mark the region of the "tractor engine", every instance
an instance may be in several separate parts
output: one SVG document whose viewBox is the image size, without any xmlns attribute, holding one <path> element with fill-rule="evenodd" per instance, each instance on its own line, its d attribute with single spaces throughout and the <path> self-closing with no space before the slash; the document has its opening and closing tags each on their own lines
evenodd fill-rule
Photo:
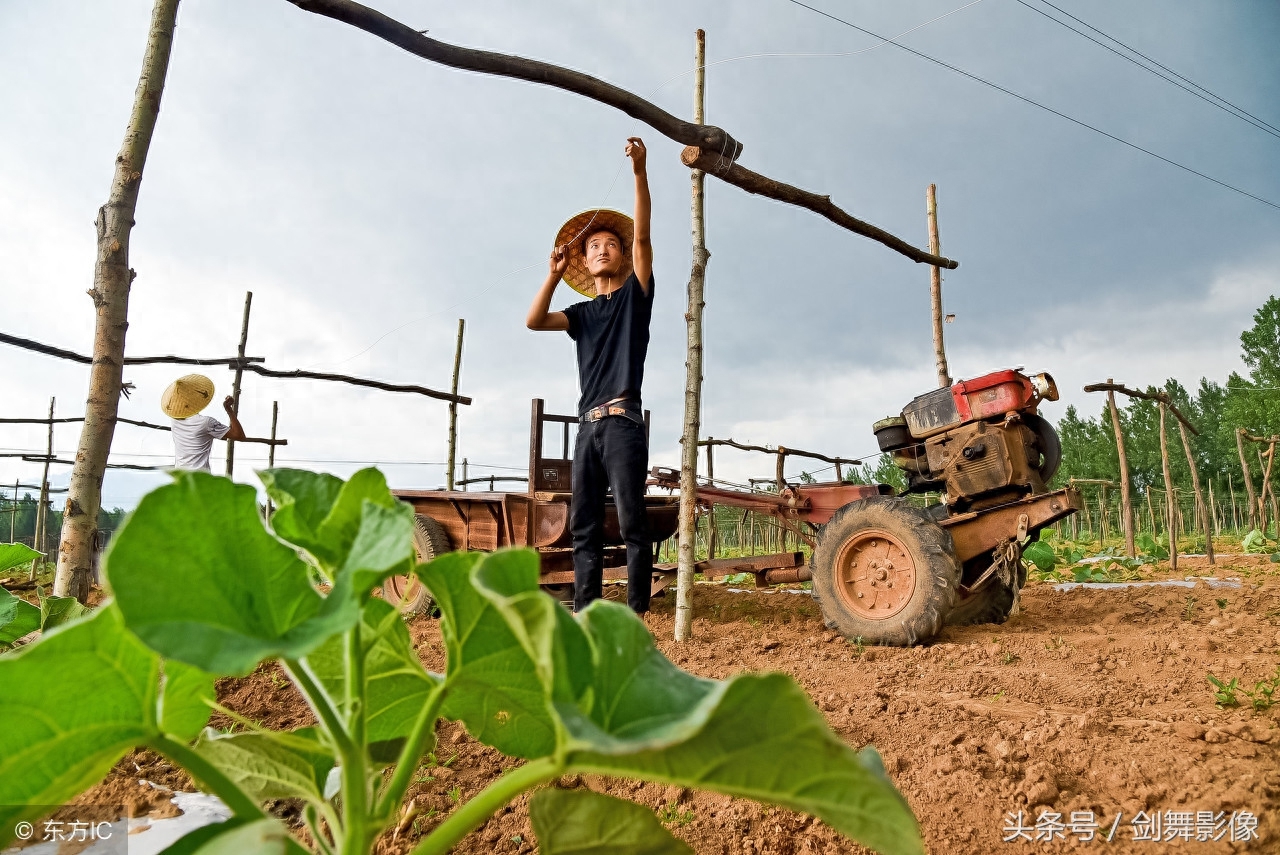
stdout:
<svg viewBox="0 0 1280 855">
<path fill-rule="evenodd" d="M 921 395 L 908 404 L 899 415 L 878 421 L 873 427 L 880 449 L 889 454 L 908 479 L 907 492 L 941 491 L 943 504 L 953 513 L 981 510 L 1044 491 L 1061 463 L 1061 446 L 1054 427 L 1036 412 L 1041 400 L 1058 400 L 1057 386 L 1048 374 L 1029 376 L 1012 369 L 993 373 Z"/>
</svg>

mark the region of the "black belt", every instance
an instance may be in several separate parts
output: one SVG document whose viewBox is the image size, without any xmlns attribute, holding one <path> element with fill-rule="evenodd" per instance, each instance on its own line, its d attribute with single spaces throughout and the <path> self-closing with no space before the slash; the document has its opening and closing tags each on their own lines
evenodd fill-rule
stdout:
<svg viewBox="0 0 1280 855">
<path fill-rule="evenodd" d="M 621 416 L 644 426 L 643 416 L 634 410 L 627 407 L 625 401 L 616 403 L 604 405 L 593 408 L 580 415 L 580 423 L 592 423 L 611 416 Z"/>
</svg>

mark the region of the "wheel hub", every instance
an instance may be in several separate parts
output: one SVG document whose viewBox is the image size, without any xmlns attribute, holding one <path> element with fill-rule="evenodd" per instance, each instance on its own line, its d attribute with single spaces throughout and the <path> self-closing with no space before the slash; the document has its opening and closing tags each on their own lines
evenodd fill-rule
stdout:
<svg viewBox="0 0 1280 855">
<path fill-rule="evenodd" d="M 914 592 L 916 574 L 913 560 L 902 543 L 889 533 L 879 530 L 868 530 L 856 533 L 843 544 L 835 560 L 837 590 L 847 606 L 861 616 L 873 620 L 888 619 L 903 610 Z"/>
</svg>

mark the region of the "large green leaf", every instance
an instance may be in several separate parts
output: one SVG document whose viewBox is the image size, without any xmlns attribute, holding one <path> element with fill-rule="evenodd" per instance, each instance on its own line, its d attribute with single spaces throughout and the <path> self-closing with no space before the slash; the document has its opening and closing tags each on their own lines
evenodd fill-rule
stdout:
<svg viewBox="0 0 1280 855">
<path fill-rule="evenodd" d="M 189 709 L 179 714 L 163 714 L 160 699 L 161 660 L 127 631 L 118 608 L 108 604 L 87 619 L 58 628 L 17 653 L 0 658 L 0 846 L 11 839 L 15 820 L 30 819 L 39 806 L 64 803 L 99 781 L 126 751 L 162 733 L 161 718 L 175 729 L 171 736 L 186 739 L 198 717 Z M 185 671 L 170 688 L 186 692 L 194 690 L 195 676 Z"/>
<path fill-rule="evenodd" d="M 28 564 L 35 559 L 40 557 L 41 553 L 23 544 L 17 543 L 0 543 L 0 574 L 20 565 Z"/>
<path fill-rule="evenodd" d="M 353 590 L 363 594 L 390 575 L 408 573 L 413 559 L 412 538 L 413 510 L 392 496 L 380 471 L 370 468 L 356 472 L 346 483 L 328 474 L 286 469 L 271 469 L 259 473 L 269 494 L 280 507 L 271 524 L 278 535 L 312 553 L 332 578 L 348 575 Z"/>
<path fill-rule="evenodd" d="M 905 801 L 885 776 L 874 752 L 859 756 L 832 732 L 801 687 L 786 674 L 740 674 L 724 682 L 703 681 L 681 672 L 657 651 L 645 627 L 629 610 L 618 604 L 597 600 L 581 617 L 596 652 L 594 707 L 589 718 L 559 707 L 572 734 L 568 757 L 571 768 L 594 773 L 630 776 L 706 789 L 775 804 L 817 816 L 842 833 L 883 853 L 917 853 L 923 851 L 915 820 Z"/>
<path fill-rule="evenodd" d="M 181 662 L 170 660 L 163 662 L 163 680 L 160 699 L 159 716 L 160 729 L 184 742 L 195 738 L 208 721 L 216 698 L 215 679 L 213 675 Z"/>
<path fill-rule="evenodd" d="M 78 619 L 88 614 L 90 610 L 81 604 L 73 597 L 48 596 L 40 598 L 40 625 L 42 630 L 47 631 L 61 625 Z"/>
<path fill-rule="evenodd" d="M 201 472 L 176 473 L 174 482 L 146 495 L 115 536 L 105 557 L 106 571 L 127 625 L 149 646 L 167 658 L 179 660 L 215 674 L 245 676 L 262 660 L 272 657 L 298 658 L 310 652 L 327 638 L 350 627 L 359 618 L 358 604 L 348 587 L 340 586 L 324 598 L 309 584 L 307 567 L 294 551 L 267 532 L 259 519 L 255 489 Z"/>
<path fill-rule="evenodd" d="M 41 612 L 38 607 L 14 595 L 5 589 L 0 588 L 0 648 L 7 647 L 20 638 L 40 628 Z"/>
<path fill-rule="evenodd" d="M 268 731 L 222 735 L 207 733 L 196 747 L 197 751 L 253 798 L 258 801 L 285 798 L 301 798 L 322 803 L 326 777 L 335 764 L 332 752 L 317 739 L 313 729 L 307 728 L 293 733 L 281 733 Z"/>
<path fill-rule="evenodd" d="M 477 553 L 448 553 L 416 569 L 435 597 L 442 611 L 441 630 L 447 650 L 446 697 L 441 711 L 444 717 L 463 721 L 471 735 L 509 755 L 532 758 L 550 755 L 557 748 L 557 723 L 550 706 L 551 687 L 543 682 L 549 663 L 537 661 L 522 644 L 523 624 L 515 623 L 477 588 L 474 577 L 477 566 L 484 556 Z M 516 594 L 531 584 L 527 564 L 512 562 L 503 564 L 509 586 L 503 593 Z M 502 553 L 486 558 L 490 561 L 502 561 Z M 531 583 L 536 586 L 536 565 Z"/>
<path fill-rule="evenodd" d="M 384 600 L 371 598 L 362 606 L 361 641 L 365 652 L 364 669 L 366 684 L 366 735 L 375 759 L 394 760 L 399 746 L 410 733 L 417 716 L 441 678 L 426 671 L 412 646 L 408 631 L 396 608 Z M 344 636 L 335 636 L 307 657 L 308 664 L 331 696 L 340 703 L 343 697 L 345 666 Z"/>
<path fill-rule="evenodd" d="M 248 821 L 240 817 L 233 817 L 223 822 L 201 827 L 189 833 L 162 851 L 161 855 L 309 855 L 308 851 L 293 839 L 286 828 L 273 818 Z"/>
<path fill-rule="evenodd" d="M 551 788 L 538 792 L 531 801 L 529 811 L 540 855 L 693 855 L 694 850 L 673 836 L 665 829 L 651 810 L 635 803 L 586 790 L 567 790 Z"/>
</svg>

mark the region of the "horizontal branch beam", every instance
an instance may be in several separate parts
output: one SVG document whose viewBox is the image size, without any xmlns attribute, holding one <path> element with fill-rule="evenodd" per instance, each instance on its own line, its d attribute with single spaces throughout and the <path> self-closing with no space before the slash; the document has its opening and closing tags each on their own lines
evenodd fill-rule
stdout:
<svg viewBox="0 0 1280 855">
<path fill-rule="evenodd" d="M 266 360 L 262 357 L 194 358 L 168 355 L 145 357 L 125 357 L 123 361 L 125 365 L 159 364 L 216 365 L 233 365 L 242 361 L 249 362 L 262 362 Z M 0 343 L 7 344 L 24 349 L 87 365 L 94 363 L 92 357 L 31 340 L 0 333 Z"/>
<path fill-rule="evenodd" d="M 1256 436 L 1249 434 L 1245 428 L 1238 428 L 1237 431 L 1243 439 L 1252 442 L 1265 444 L 1280 443 L 1280 435 L 1274 435 L 1270 437 Z"/>
<path fill-rule="evenodd" d="M 511 78 L 562 89 L 615 108 L 644 123 L 696 153 L 694 159 L 702 159 L 715 168 L 684 162 L 750 192 L 809 209 L 846 229 L 878 241 L 916 261 L 954 270 L 959 263 L 925 252 L 876 227 L 855 218 L 831 203 L 829 197 L 819 196 L 767 178 L 735 165 L 744 147 L 722 128 L 684 121 L 639 96 L 587 74 L 529 58 L 459 47 L 432 39 L 417 30 L 353 0 L 287 0 L 300 9 L 351 25 L 424 59 L 453 68 Z"/>
<path fill-rule="evenodd" d="M 42 488 L 38 485 L 20 484 L 14 485 L 19 489 L 23 489 L 38 490 Z M 46 492 L 53 493 L 60 493 L 67 492 L 68 488 L 64 487 L 59 488 L 49 487 Z M 11 498 L 7 498 L 0 494 L 0 502 L 7 503 L 12 510 L 14 500 Z M 6 490 L 14 488 L 10 485 L 3 485 L 2 489 Z"/>
<path fill-rule="evenodd" d="M 350 376 L 298 370 L 288 371 L 279 371 L 268 369 L 262 366 L 245 364 L 240 367 L 244 370 L 268 377 L 284 379 L 312 379 L 339 382 L 386 391 L 418 394 L 437 399 L 469 406 L 473 402 L 470 397 L 458 396 L 416 385 L 401 385 Z"/>
<path fill-rule="evenodd" d="M 1196 427 L 1180 412 L 1167 393 L 1160 391 L 1152 393 L 1127 388 L 1121 384 L 1113 383 L 1099 383 L 1087 385 L 1083 389 L 1086 393 L 1095 392 L 1115 392 L 1129 397 L 1163 403 L 1176 418 L 1189 430 L 1195 435 L 1200 435 Z"/>
<path fill-rule="evenodd" d="M 763 196 L 811 210 L 847 230 L 879 242 L 914 261 L 948 269 L 958 268 L 958 262 L 920 249 L 876 226 L 854 217 L 830 201 L 830 197 L 803 190 L 756 173 L 713 150 L 690 146 L 681 151 L 681 160 L 687 167 L 699 169 L 749 193 Z"/>
<path fill-rule="evenodd" d="M 41 424 L 80 423 L 85 421 L 84 417 L 66 417 L 50 419 L 48 418 L 38 419 L 0 418 L 0 424 Z M 116 417 L 115 422 L 129 424 L 161 431 L 171 431 L 172 427 L 120 417 Z"/>
<path fill-rule="evenodd" d="M 4 457 L 20 457 L 25 462 L 46 463 L 64 465 L 74 465 L 75 461 L 40 455 L 18 454 L 0 454 Z M 173 468 L 165 465 L 116 464 L 108 463 L 106 468 L 148 471 L 159 471 Z"/>
<path fill-rule="evenodd" d="M 834 464 L 861 465 L 862 461 L 858 459 L 849 459 L 834 457 L 812 452 L 781 446 L 773 448 L 739 443 L 731 439 L 712 439 L 708 440 L 699 440 L 696 444 L 700 447 L 711 446 L 726 446 L 746 451 L 752 451 L 776 455 L 780 453 L 788 457 L 795 456 L 815 459 Z M 756 479 L 772 483 L 772 479 Z"/>
</svg>

